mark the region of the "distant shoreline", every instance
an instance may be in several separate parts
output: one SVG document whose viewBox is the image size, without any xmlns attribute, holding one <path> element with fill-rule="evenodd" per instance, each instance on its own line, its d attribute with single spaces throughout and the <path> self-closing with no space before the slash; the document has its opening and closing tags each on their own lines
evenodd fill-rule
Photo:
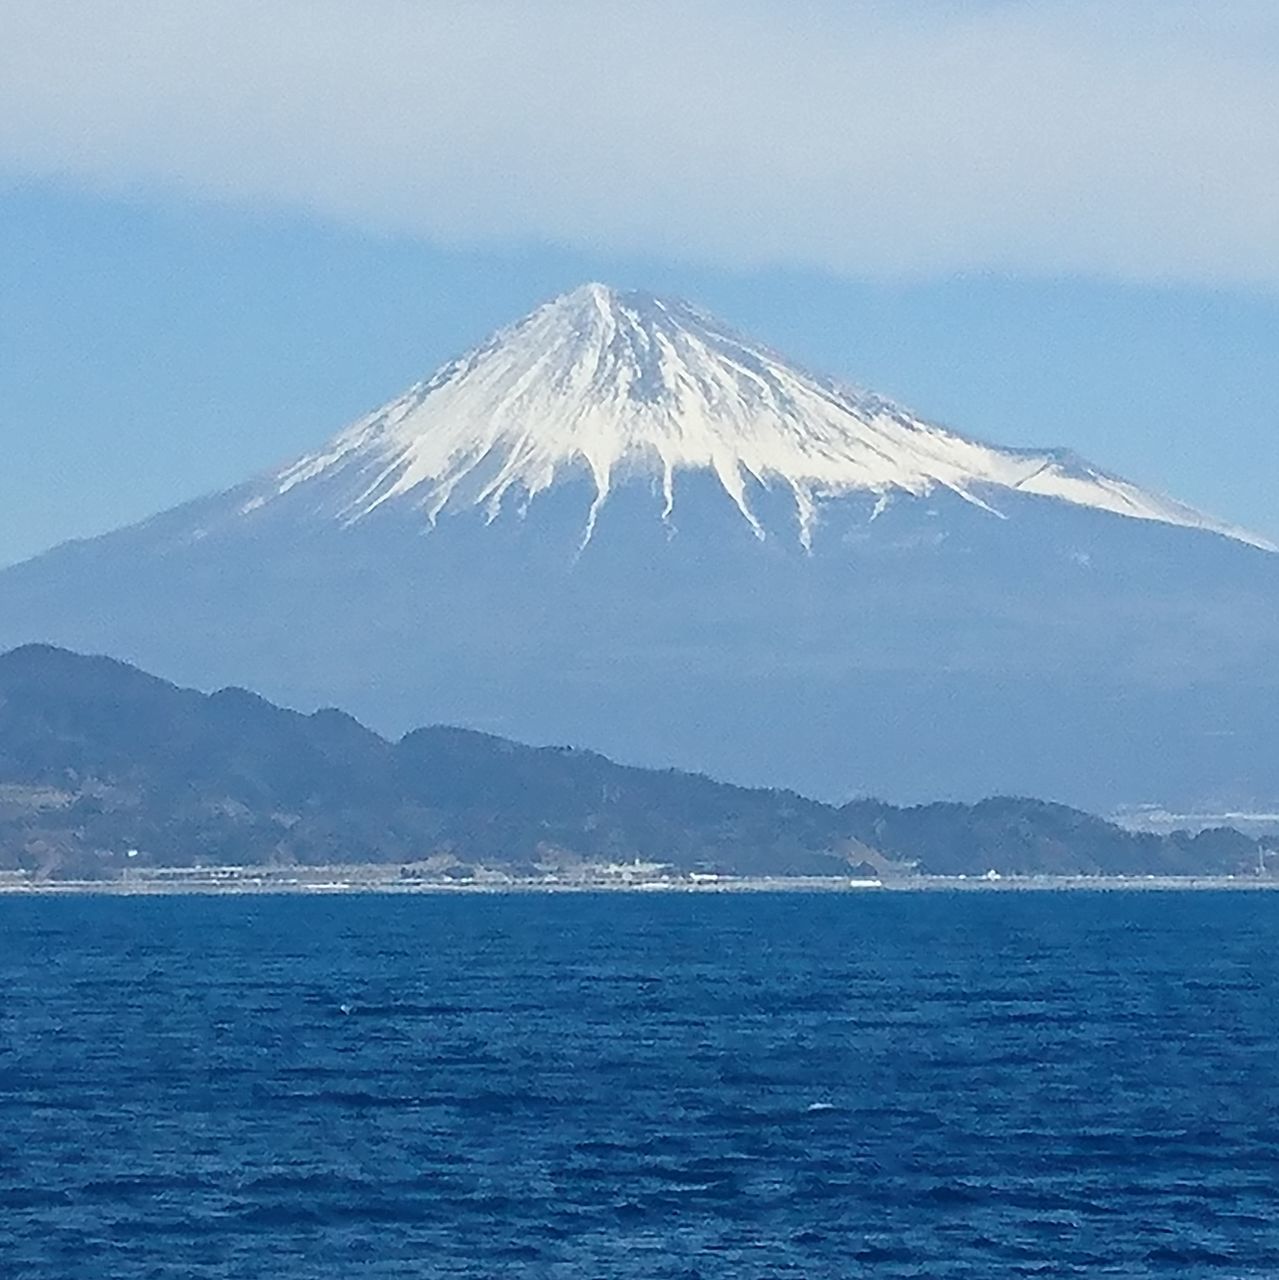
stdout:
<svg viewBox="0 0 1279 1280">
<path fill-rule="evenodd" d="M 1279 878 L 1220 876 L 917 876 L 883 880 L 836 877 L 744 877 L 704 875 L 643 880 L 589 879 L 466 880 L 422 879 L 370 874 L 370 868 L 313 868 L 311 874 L 285 875 L 271 868 L 236 868 L 234 874 L 189 873 L 133 876 L 103 881 L 40 879 L 0 874 L 0 897 L 45 896 L 298 896 L 367 895 L 410 896 L 649 893 L 672 894 L 844 893 L 1029 892 L 1125 892 L 1258 891 L 1279 890 Z"/>
</svg>

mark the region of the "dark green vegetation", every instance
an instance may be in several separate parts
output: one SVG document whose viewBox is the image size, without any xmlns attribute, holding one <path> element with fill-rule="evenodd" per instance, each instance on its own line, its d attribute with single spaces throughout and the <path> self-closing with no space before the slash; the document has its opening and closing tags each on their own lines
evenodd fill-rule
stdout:
<svg viewBox="0 0 1279 1280">
<path fill-rule="evenodd" d="M 1256 866 L 1254 843 L 1233 830 L 1163 836 L 1134 834 L 1068 807 L 1016 798 L 900 809 L 870 800 L 831 807 L 788 792 L 739 788 L 691 774 L 624 767 L 592 752 L 528 746 L 457 728 L 429 727 L 389 742 L 337 710 L 299 715 L 236 688 L 209 695 L 175 686 L 121 663 L 34 644 L 0 655 L 0 869 L 26 868 L 63 876 L 111 876 L 127 865 L 391 863 L 428 862 L 444 874 L 475 864 L 533 874 L 538 867 L 640 860 L 746 875 L 846 874 L 851 868 L 909 862 L 930 873 L 1224 873 Z"/>
</svg>

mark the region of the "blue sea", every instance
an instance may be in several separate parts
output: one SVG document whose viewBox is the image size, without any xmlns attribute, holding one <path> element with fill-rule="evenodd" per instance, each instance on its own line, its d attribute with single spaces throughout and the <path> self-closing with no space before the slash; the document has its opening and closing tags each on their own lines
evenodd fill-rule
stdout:
<svg viewBox="0 0 1279 1280">
<path fill-rule="evenodd" d="M 34 898 L 0 899 L 0 1276 L 3 1280 L 464 1278 L 925 1277 L 1273 1277 L 1279 1275 L 1279 894 L 1061 893 Z"/>
</svg>

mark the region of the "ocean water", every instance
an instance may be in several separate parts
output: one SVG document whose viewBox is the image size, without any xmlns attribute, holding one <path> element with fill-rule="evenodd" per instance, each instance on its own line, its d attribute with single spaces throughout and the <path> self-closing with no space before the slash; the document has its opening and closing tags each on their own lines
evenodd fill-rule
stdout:
<svg viewBox="0 0 1279 1280">
<path fill-rule="evenodd" d="M 840 895 L 638 895 L 0 900 L 0 1276 L 7 1280 L 147 1278 L 556 1277 L 1273 1277 L 1279 1275 L 1279 894 L 864 894 Z"/>
</svg>

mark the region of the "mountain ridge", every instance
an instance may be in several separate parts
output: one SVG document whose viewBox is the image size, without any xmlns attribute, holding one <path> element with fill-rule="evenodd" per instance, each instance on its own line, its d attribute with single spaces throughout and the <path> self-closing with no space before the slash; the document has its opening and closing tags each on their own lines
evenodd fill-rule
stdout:
<svg viewBox="0 0 1279 1280">
<path fill-rule="evenodd" d="M 1155 836 L 1132 833 L 1064 806 L 998 796 L 972 806 L 939 804 L 904 810 L 871 799 L 832 807 L 789 791 L 748 789 L 676 770 L 643 770 L 620 765 L 595 752 L 529 746 L 447 725 L 421 728 L 391 743 L 334 708 L 303 716 L 239 688 L 200 695 L 109 658 L 80 656 L 52 646 L 27 646 L 0 655 L 0 870 L 24 869 L 48 876 L 112 877 L 131 867 L 349 863 L 434 864 L 439 871 L 481 867 L 528 875 L 548 866 L 647 861 L 688 873 L 844 876 L 870 859 L 878 865 L 914 863 L 935 873 L 1202 874 L 1253 870 L 1256 843 L 1231 831 Z"/>
</svg>

